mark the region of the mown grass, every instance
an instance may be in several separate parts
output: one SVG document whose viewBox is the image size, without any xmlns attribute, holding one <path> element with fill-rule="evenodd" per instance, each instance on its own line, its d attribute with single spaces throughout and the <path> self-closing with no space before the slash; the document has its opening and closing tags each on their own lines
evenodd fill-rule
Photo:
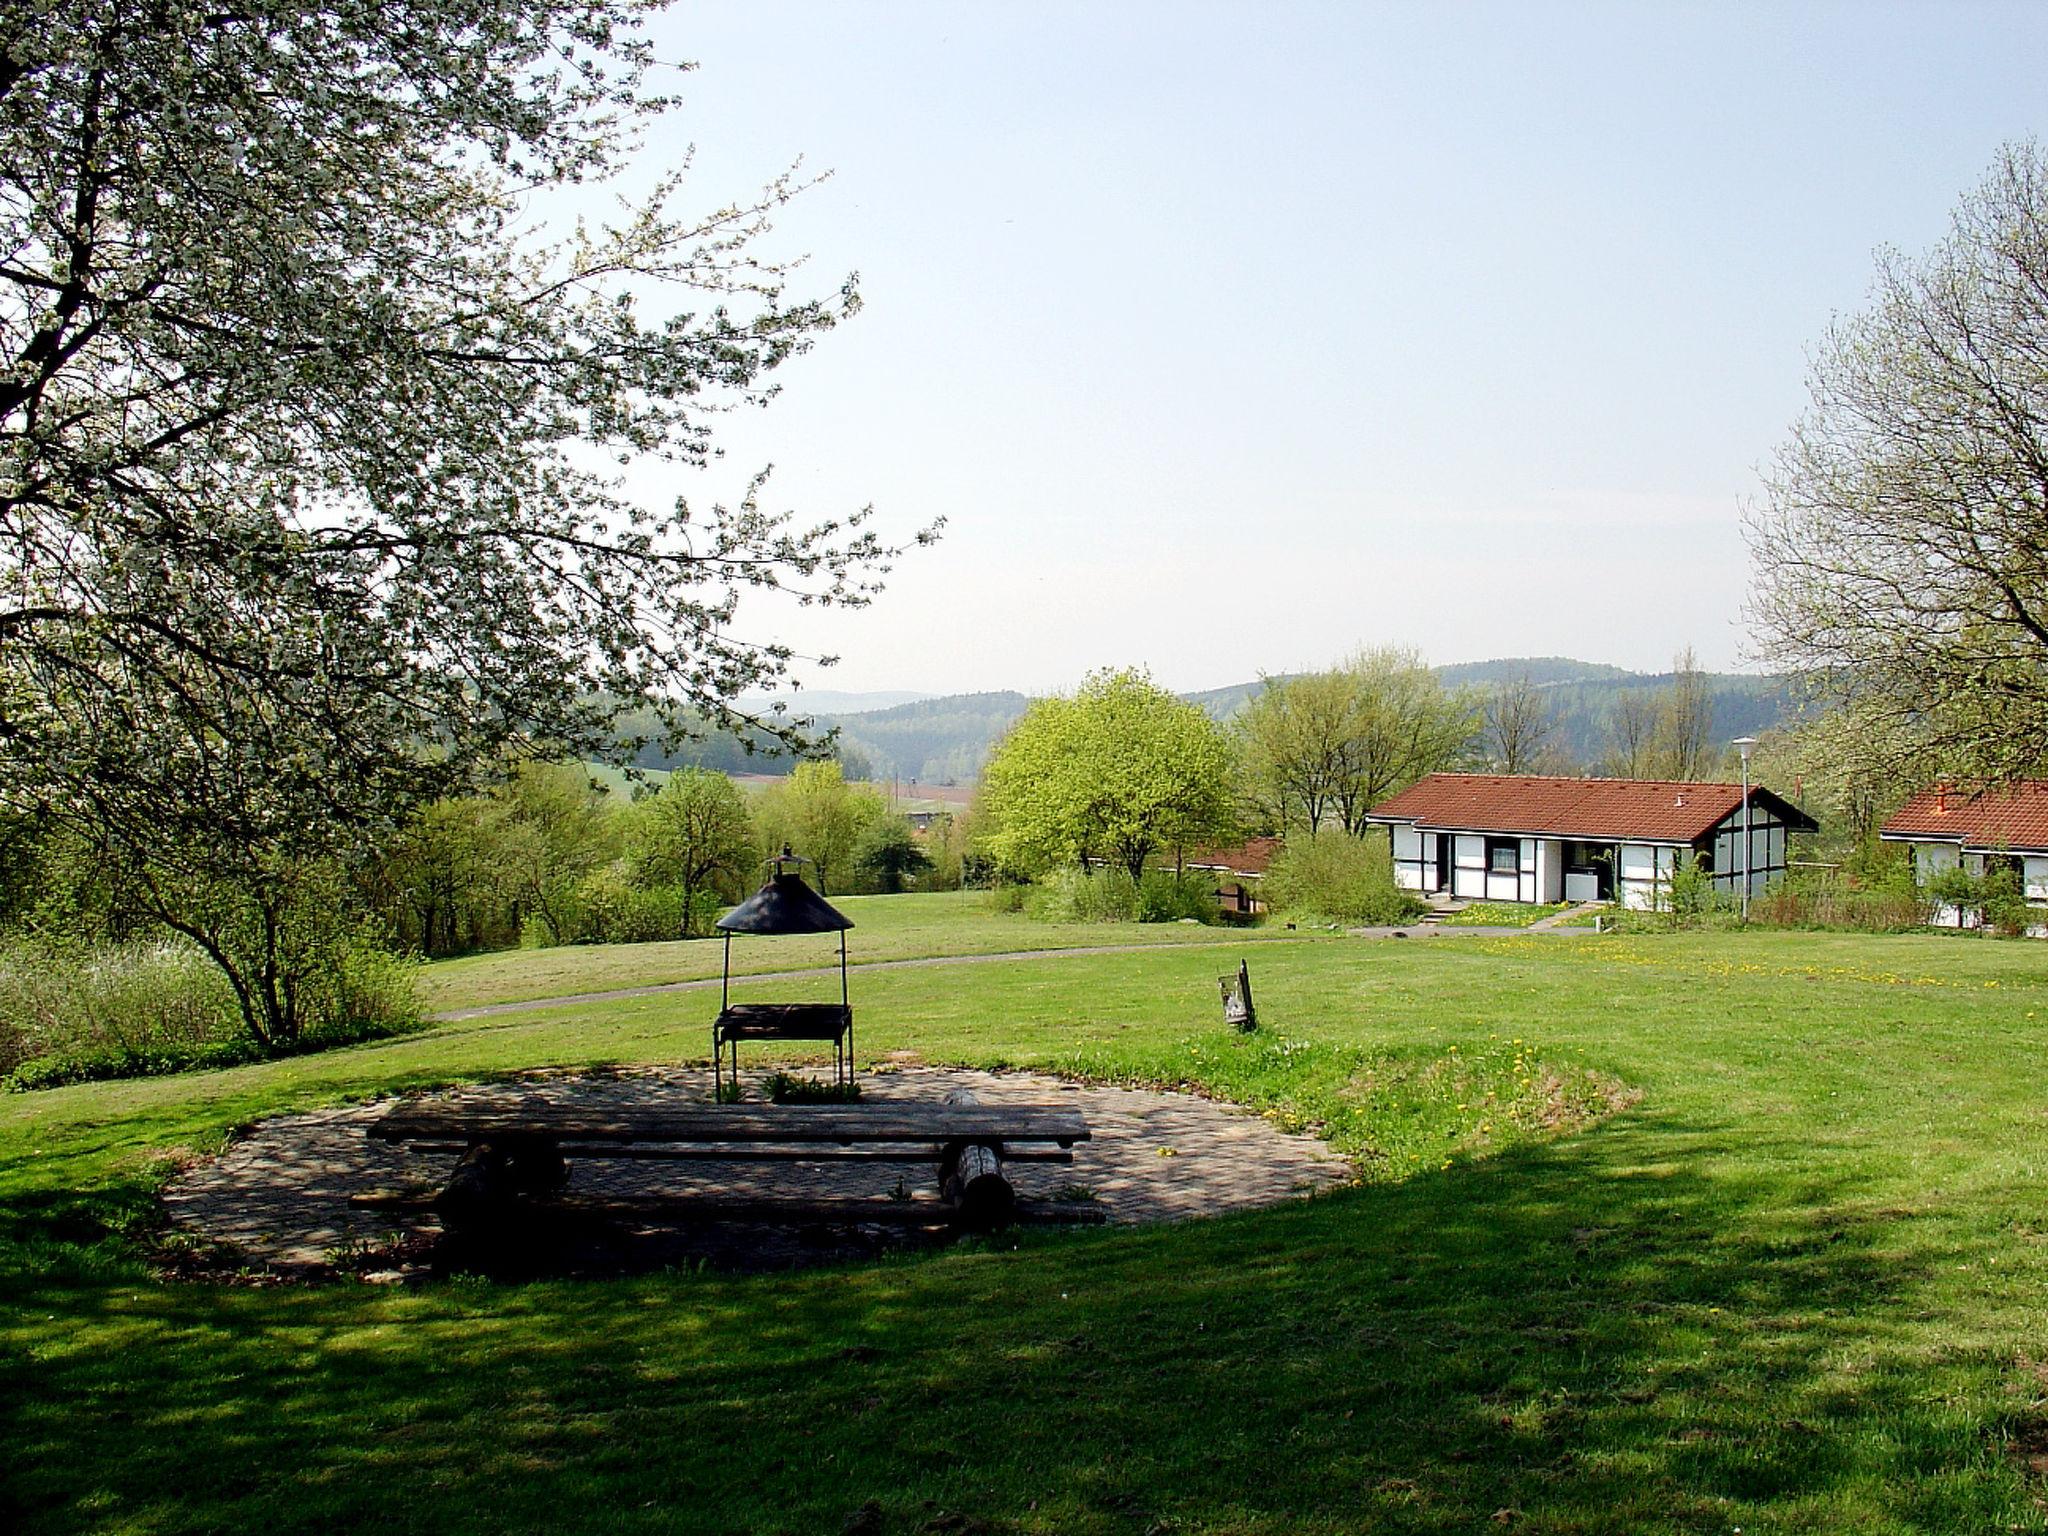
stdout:
<svg viewBox="0 0 2048 1536">
<path fill-rule="evenodd" d="M 985 954 L 1081 947 L 1227 942 L 1290 935 L 1256 929 L 1220 935 L 1217 929 L 1176 923 L 1058 923 L 993 910 L 981 892 L 835 897 L 834 904 L 857 925 L 847 936 L 850 965 L 937 955 Z M 606 946 L 576 946 L 496 952 L 429 964 L 419 972 L 422 1006 L 435 1012 L 719 977 L 723 965 L 721 939 Z M 732 962 L 735 975 L 838 965 L 837 935 L 777 938 L 741 936 L 733 940 Z"/>
<path fill-rule="evenodd" d="M 702 1055 L 710 1004 L 693 993 L 447 1027 L 405 1041 L 196 1077 L 62 1089 L 0 1104 L 0 1423 L 9 1451 L 0 1522 L 25 1530 L 389 1530 L 1247 1532 L 2040 1531 L 2048 1414 L 2048 1088 L 2039 1069 L 2048 991 L 2038 947 L 1929 938 L 1685 934 L 1637 938 L 1275 943 L 1252 955 L 1264 1032 L 1235 1038 L 1213 1016 L 1216 955 L 1182 949 L 859 977 L 864 1052 L 1073 1068 L 1232 1092 L 1370 1152 L 1371 1182 L 1309 1203 L 1179 1228 L 1031 1235 L 850 1271 L 748 1279 L 691 1273 L 608 1283 L 239 1289 L 152 1281 L 118 1231 L 144 1213 L 152 1158 L 278 1108 L 516 1066 Z M 1584 1134 L 1463 1147 L 1448 1172 L 1401 1125 L 1441 1113 L 1452 1059 L 1481 1057 L 1487 1083 L 1594 1071 L 1624 1078 L 1642 1099 Z"/>
</svg>

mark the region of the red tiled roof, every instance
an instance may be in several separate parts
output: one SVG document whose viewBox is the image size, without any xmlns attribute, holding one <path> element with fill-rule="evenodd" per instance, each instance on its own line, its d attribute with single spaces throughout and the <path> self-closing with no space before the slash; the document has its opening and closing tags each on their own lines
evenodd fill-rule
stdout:
<svg viewBox="0 0 2048 1536">
<path fill-rule="evenodd" d="M 1251 875 L 1263 874 L 1282 844 L 1278 837 L 1261 836 L 1252 838 L 1241 845 L 1229 848 L 1193 850 L 1186 855 L 1184 862 L 1188 867 L 1222 870 L 1232 874 Z"/>
<path fill-rule="evenodd" d="M 1969 792 L 1936 788 L 1917 794 L 1884 823 L 1880 834 L 1886 838 L 1955 841 L 1971 848 L 1991 850 L 2006 849 L 2048 850 L 2048 781 L 2035 780 Z"/>
<path fill-rule="evenodd" d="M 1441 773 L 1431 775 L 1371 809 L 1372 820 L 1412 822 L 1433 828 L 1603 840 L 1637 840 L 1692 844 L 1742 805 L 1740 784 Z M 1814 830 L 1812 819 L 1767 789 L 1752 785 L 1752 803 L 1769 808 L 1797 828 Z"/>
</svg>

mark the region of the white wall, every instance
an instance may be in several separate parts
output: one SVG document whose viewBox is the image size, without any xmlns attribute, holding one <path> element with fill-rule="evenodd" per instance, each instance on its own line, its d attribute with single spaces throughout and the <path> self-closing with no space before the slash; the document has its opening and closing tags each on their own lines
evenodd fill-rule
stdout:
<svg viewBox="0 0 2048 1536">
<path fill-rule="evenodd" d="M 1485 837 L 1463 834 L 1455 836 L 1453 859 L 1453 895 L 1465 899 L 1486 899 L 1487 879 L 1485 865 Z"/>
<path fill-rule="evenodd" d="M 1618 896 L 1623 905 L 1638 910 L 1650 910 L 1656 906 L 1676 867 L 1679 852 L 1677 848 L 1624 842 L 1619 847 L 1617 859 Z"/>
</svg>

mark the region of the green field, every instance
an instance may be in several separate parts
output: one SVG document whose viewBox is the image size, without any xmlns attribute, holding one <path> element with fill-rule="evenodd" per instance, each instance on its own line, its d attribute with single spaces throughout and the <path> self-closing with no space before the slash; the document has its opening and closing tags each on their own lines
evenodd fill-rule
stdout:
<svg viewBox="0 0 2048 1536">
<path fill-rule="evenodd" d="M 24 1530 L 1327 1532 L 1996 1531 L 2048 1529 L 2048 949 L 1960 938 L 1725 935 L 1264 942 L 1250 954 L 1265 1031 L 1247 1039 L 1220 1029 L 1213 980 L 1236 956 L 1183 948 L 857 975 L 864 1051 L 1198 1084 L 1318 1128 L 1363 1161 L 1359 1187 L 1304 1204 L 1172 1229 L 1039 1233 L 858 1269 L 750 1279 L 695 1272 L 596 1284 L 242 1287 L 160 1282 L 141 1261 L 158 1161 L 276 1110 L 525 1066 L 699 1057 L 713 999 L 693 992 L 448 1025 L 405 1040 L 230 1071 L 0 1099 L 0 1527 Z M 1537 1079 L 1630 1086 L 1636 1101 L 1576 1134 L 1495 1118 L 1463 1094 Z"/>
<path fill-rule="evenodd" d="M 836 897 L 833 902 L 856 926 L 846 937 L 850 965 L 941 955 L 966 955 L 1141 944 L 1233 944 L 1294 935 L 1282 930 L 1231 930 L 1179 923 L 1133 924 L 1048 923 L 993 910 L 982 892 Z M 719 977 L 722 965 L 723 941 L 710 939 L 660 943 L 511 950 L 434 963 L 422 968 L 421 995 L 427 1010 L 435 1012 Z M 732 952 L 735 975 L 838 965 L 838 938 L 832 934 L 783 938 L 736 937 Z"/>
</svg>

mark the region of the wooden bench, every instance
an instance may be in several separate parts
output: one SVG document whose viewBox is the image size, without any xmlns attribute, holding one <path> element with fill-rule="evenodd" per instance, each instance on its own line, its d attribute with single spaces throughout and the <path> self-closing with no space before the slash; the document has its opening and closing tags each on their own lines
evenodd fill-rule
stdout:
<svg viewBox="0 0 2048 1536">
<path fill-rule="evenodd" d="M 504 1105 L 401 1102 L 367 1128 L 370 1136 L 422 1153 L 456 1153 L 460 1160 L 444 1188 L 430 1197 L 381 1194 L 356 1198 L 355 1203 L 380 1208 L 430 1207 L 455 1226 L 501 1222 L 522 1199 L 549 1201 L 566 1181 L 568 1158 L 758 1162 L 884 1161 L 936 1163 L 950 1219 L 972 1226 L 993 1226 L 1020 1213 L 1003 1162 L 1071 1163 L 1074 1144 L 1091 1139 L 1085 1119 L 1075 1110 L 1035 1106 L 978 1104 L 956 1095 L 946 1103 L 803 1106 L 682 1104 L 626 1111 L 581 1109 L 536 1099 Z M 641 1214 L 671 1206 L 676 1213 L 730 1214 L 705 1197 L 659 1196 L 609 1204 Z M 827 1202 L 842 1220 L 892 1219 L 885 1200 Z M 825 1220 L 820 1202 L 784 1202 L 747 1198 L 736 1203 L 755 1213 L 780 1206 Z M 607 1202 L 584 1201 L 580 1208 L 602 1210 Z"/>
<path fill-rule="evenodd" d="M 842 1087 L 851 1085 L 853 1068 L 852 1015 L 850 1005 L 825 1003 L 742 1003 L 723 1006 L 713 1026 L 714 1083 L 722 1099 L 725 1093 L 724 1064 L 726 1051 L 730 1050 L 732 1092 L 737 1097 L 739 1074 L 738 1046 L 741 1041 L 775 1040 L 792 1041 L 830 1041 L 834 1047 L 834 1082 Z"/>
</svg>

